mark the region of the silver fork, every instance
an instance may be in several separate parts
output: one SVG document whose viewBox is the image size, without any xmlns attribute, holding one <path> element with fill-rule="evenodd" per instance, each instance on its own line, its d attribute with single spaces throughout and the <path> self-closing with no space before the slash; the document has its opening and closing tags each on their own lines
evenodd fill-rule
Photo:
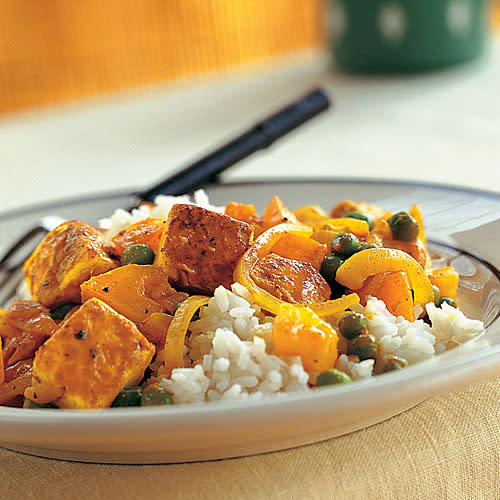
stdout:
<svg viewBox="0 0 500 500">
<path fill-rule="evenodd" d="M 49 215 L 40 218 L 38 222 L 12 245 L 7 250 L 0 259 L 0 305 L 4 306 L 15 296 L 18 288 L 22 281 L 23 277 L 21 271 L 23 265 L 26 259 L 40 241 L 44 235 L 65 221 L 66 220 L 58 216 Z"/>
</svg>

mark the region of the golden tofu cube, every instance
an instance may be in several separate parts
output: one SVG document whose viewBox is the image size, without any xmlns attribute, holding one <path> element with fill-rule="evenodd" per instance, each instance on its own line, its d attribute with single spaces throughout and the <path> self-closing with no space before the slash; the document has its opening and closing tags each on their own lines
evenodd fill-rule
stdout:
<svg viewBox="0 0 500 500">
<path fill-rule="evenodd" d="M 55 393 L 62 388 L 64 393 L 55 403 L 61 408 L 85 409 L 109 407 L 120 391 L 127 385 L 134 385 L 141 379 L 155 352 L 154 346 L 140 333 L 135 324 L 118 313 L 99 299 L 93 298 L 84 303 L 70 318 L 63 322 L 50 338 L 38 350 L 35 356 L 33 367 L 33 390 L 35 394 L 37 385 L 43 386 L 44 392 L 51 391 Z"/>
<path fill-rule="evenodd" d="M 67 302 L 80 303 L 80 285 L 91 277 L 108 271 L 116 267 L 118 263 L 98 231 L 89 225 L 76 221 L 70 221 L 62 224 L 48 233 L 26 262 L 23 270 L 29 288 L 33 298 L 45 306 L 51 308 Z"/>
<path fill-rule="evenodd" d="M 193 205 L 185 204 L 177 204 L 172 207 L 169 215 L 167 228 L 162 236 L 160 248 L 155 260 L 155 264 L 163 268 L 167 273 L 170 283 L 176 288 L 189 292 L 207 294 L 212 294 L 219 285 L 229 288 L 233 281 L 233 272 L 238 261 L 249 247 L 253 239 L 253 227 L 247 223 L 236 220 L 231 217 Z"/>
</svg>

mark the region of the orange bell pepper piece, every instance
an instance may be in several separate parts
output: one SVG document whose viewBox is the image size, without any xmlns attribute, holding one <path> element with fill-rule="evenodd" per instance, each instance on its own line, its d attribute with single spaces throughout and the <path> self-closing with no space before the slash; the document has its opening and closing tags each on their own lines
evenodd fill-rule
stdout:
<svg viewBox="0 0 500 500">
<path fill-rule="evenodd" d="M 113 237 L 112 240 L 115 244 L 117 254 L 121 256 L 126 247 L 135 244 L 147 244 L 153 251 L 156 254 L 158 250 L 162 233 L 166 226 L 166 219 L 154 218 L 149 217 L 149 218 L 142 220 L 128 226 Z"/>
<path fill-rule="evenodd" d="M 361 289 L 365 281 L 369 276 L 373 276 L 381 273 L 404 270 L 407 274 L 414 293 L 414 300 L 415 304 L 424 305 L 433 301 L 433 295 L 432 286 L 430 281 L 421 265 L 412 257 L 404 251 L 390 248 L 375 248 L 361 251 L 353 255 L 342 264 L 337 271 L 336 275 L 336 279 L 339 283 L 348 288 L 355 291 Z"/>
<path fill-rule="evenodd" d="M 312 265 L 315 269 L 319 270 L 327 252 L 327 246 L 307 237 L 303 237 L 292 233 L 285 233 L 274 245 L 271 250 L 271 251 L 279 256 L 300 261 L 306 262 Z"/>
<path fill-rule="evenodd" d="M 309 308 L 301 306 L 296 306 L 289 304 L 284 304 L 280 307 L 273 326 L 273 343 L 278 354 L 284 356 L 300 356 L 305 370 L 309 372 L 321 372 L 333 366 L 338 354 L 337 349 L 338 335 L 334 328 L 323 320 Z"/>
<path fill-rule="evenodd" d="M 431 283 L 439 288 L 441 296 L 449 297 L 455 300 L 457 295 L 459 279 L 459 274 L 455 269 L 450 266 L 445 266 L 428 272 L 428 276 Z"/>
<path fill-rule="evenodd" d="M 261 223 L 261 219 L 258 215 L 255 208 L 253 204 L 245 204 L 237 202 L 229 202 L 225 208 L 225 214 L 237 220 L 245 222 L 249 224 L 255 225 L 259 225 Z"/>
<path fill-rule="evenodd" d="M 395 316 L 402 316 L 410 322 L 414 321 L 414 306 L 410 282 L 405 271 L 395 271 L 375 275 L 367 278 L 362 287 L 356 292 L 359 296 L 362 303 L 365 304 L 368 296 L 373 296 L 385 302 L 388 310 Z"/>
<path fill-rule="evenodd" d="M 281 199 L 276 195 L 270 202 L 266 208 L 262 220 L 262 229 L 264 230 L 279 224 L 288 222 L 296 224 L 297 220 L 293 213 L 286 208 L 283 203 Z"/>
</svg>

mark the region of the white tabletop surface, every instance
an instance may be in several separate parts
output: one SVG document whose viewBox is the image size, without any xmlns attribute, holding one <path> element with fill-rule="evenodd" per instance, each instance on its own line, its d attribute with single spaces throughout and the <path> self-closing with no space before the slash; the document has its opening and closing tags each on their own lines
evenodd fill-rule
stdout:
<svg viewBox="0 0 500 500">
<path fill-rule="evenodd" d="M 500 149 L 500 40 L 496 40 L 481 61 L 433 73 L 400 76 L 374 77 L 349 76 L 333 71 L 325 53 L 303 53 L 254 67 L 175 84 L 151 87 L 38 111 L 7 116 L 0 119 L 1 213 L 30 203 L 118 188 L 135 188 L 146 186 L 190 161 L 315 86 L 320 85 L 330 93 L 335 102 L 333 109 L 279 142 L 269 151 L 255 155 L 225 174 L 223 178 L 234 180 L 280 176 L 299 177 L 351 176 L 406 179 L 464 185 L 500 192 L 498 160 Z"/>
</svg>

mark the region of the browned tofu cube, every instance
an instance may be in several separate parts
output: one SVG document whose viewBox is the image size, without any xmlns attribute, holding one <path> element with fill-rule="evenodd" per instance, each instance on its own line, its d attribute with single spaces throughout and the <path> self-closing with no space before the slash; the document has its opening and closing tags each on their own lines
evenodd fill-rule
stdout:
<svg viewBox="0 0 500 500">
<path fill-rule="evenodd" d="M 77 408 L 81 409 L 109 407 L 117 395 L 125 386 L 136 384 L 142 377 L 153 356 L 155 349 L 140 332 L 134 324 L 98 299 L 92 298 L 84 303 L 70 318 L 63 322 L 50 338 L 37 351 L 33 366 L 33 391 L 36 395 L 37 385 L 42 388 L 44 393 L 51 392 L 57 394 L 60 389 L 63 394 L 55 403 L 62 408 Z"/>
<path fill-rule="evenodd" d="M 115 268 L 118 264 L 98 231 L 89 225 L 76 221 L 70 221 L 62 224 L 47 234 L 24 265 L 24 274 L 33 298 L 47 307 L 51 308 L 67 302 L 80 303 L 80 285 L 91 277 L 105 272 Z"/>
<path fill-rule="evenodd" d="M 325 301 L 330 299 L 331 290 L 328 284 L 318 271 L 310 264 L 306 262 L 285 258 L 274 254 L 270 254 L 258 261 L 251 271 L 250 276 L 258 286 L 267 291 L 274 296 L 291 303 L 308 304 L 312 304 Z"/>
<path fill-rule="evenodd" d="M 170 283 L 176 288 L 190 292 L 206 294 L 212 294 L 219 285 L 229 287 L 233 282 L 233 272 L 239 259 L 249 247 L 253 238 L 253 227 L 246 223 L 232 218 L 194 205 L 184 204 L 177 204 L 172 207 L 169 217 L 167 229 L 163 235 L 155 263 L 165 270 L 169 278 Z"/>
</svg>

